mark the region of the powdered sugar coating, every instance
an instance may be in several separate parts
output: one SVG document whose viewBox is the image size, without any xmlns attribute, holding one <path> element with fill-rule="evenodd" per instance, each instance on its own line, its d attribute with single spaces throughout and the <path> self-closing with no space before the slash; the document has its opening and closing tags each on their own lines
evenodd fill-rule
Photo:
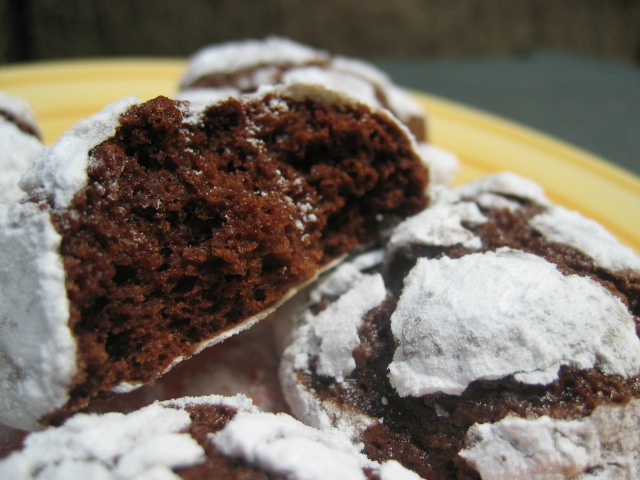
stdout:
<svg viewBox="0 0 640 480">
<path fill-rule="evenodd" d="M 374 85 L 379 89 L 384 91 L 390 109 L 401 119 L 406 120 L 412 116 L 424 117 L 425 113 L 417 102 L 416 102 L 403 90 L 395 85 L 387 74 L 373 65 L 363 60 L 336 55 L 332 58 L 331 67 L 337 71 L 351 76 L 358 77 Z"/>
<path fill-rule="evenodd" d="M 524 202 L 541 207 L 542 211 L 527 221 L 532 230 L 538 232 L 548 241 L 567 245 L 590 257 L 596 266 L 615 272 L 629 270 L 640 272 L 640 257 L 631 249 L 623 245 L 599 223 L 583 216 L 579 213 L 551 203 L 539 184 L 509 172 L 503 172 L 478 179 L 453 190 L 436 188 L 432 191 L 432 206 L 423 212 L 400 223 L 395 229 L 389 243 L 388 251 L 392 254 L 401 249 L 414 245 L 445 246 L 460 245 L 473 251 L 481 248 L 481 240 L 467 227 L 484 223 L 481 209 L 490 210 L 506 209 L 513 212 L 521 208 Z"/>
<path fill-rule="evenodd" d="M 2 275 L 7 277 L 3 282 L 0 322 L 2 333 L 0 352 L 5 361 L 0 362 L 1 407 L 0 420 L 11 426 L 28 430 L 40 428 L 39 418 L 62 406 L 68 399 L 68 388 L 76 371 L 76 345 L 68 325 L 69 309 L 65 283 L 65 275 L 59 251 L 61 239 L 54 229 L 48 212 L 40 210 L 34 203 L 8 206 L 0 212 L 0 260 L 3 264 Z M 45 149 L 27 172 L 23 175 L 20 185 L 27 193 L 44 197 L 52 196 L 56 208 L 65 208 L 78 191 L 88 182 L 87 170 L 91 149 L 114 134 L 121 113 L 138 101 L 133 96 L 116 102 L 94 116 L 82 121 L 59 139 L 52 147 Z"/>
<path fill-rule="evenodd" d="M 459 158 L 453 153 L 443 149 L 431 143 L 422 142 L 417 143 L 419 153 L 428 167 L 430 175 L 430 182 L 434 185 L 440 185 L 448 187 L 452 186 L 459 169 Z"/>
<path fill-rule="evenodd" d="M 173 97 L 176 100 L 187 102 L 189 104 L 179 104 L 183 117 L 183 122 L 191 124 L 197 124 L 201 121 L 201 117 L 205 109 L 211 105 L 221 102 L 238 95 L 237 90 L 232 88 L 219 89 L 199 88 L 194 88 L 180 92 Z"/>
<path fill-rule="evenodd" d="M 39 139 L 30 134 L 26 133 L 21 130 L 12 122 L 0 117 L 0 170 L 2 173 L 0 176 L 0 203 L 17 202 L 24 196 L 24 192 L 18 186 L 21 176 L 33 163 L 43 147 Z"/>
<path fill-rule="evenodd" d="M 516 419 L 517 416 L 551 415 L 581 422 L 578 429 L 558 427 L 559 434 L 553 438 L 555 419 L 526 424 L 532 434 L 519 437 L 515 433 L 494 448 L 489 444 L 497 435 L 487 436 L 486 445 L 474 455 L 480 459 L 490 454 L 497 465 L 503 461 L 502 450 L 525 464 L 531 459 L 534 466 L 522 476 L 508 462 L 503 467 L 491 465 L 479 472 L 485 478 L 569 478 L 567 472 L 589 472 L 575 478 L 636 478 L 637 458 L 634 460 L 639 419 L 633 410 L 618 420 L 616 396 L 603 384 L 620 384 L 620 397 L 637 397 L 636 381 L 640 372 L 640 342 L 630 307 L 619 299 L 626 297 L 632 304 L 638 295 L 615 290 L 607 281 L 599 283 L 589 264 L 579 257 L 554 256 L 548 252 L 554 248 L 541 239 L 530 219 L 554 209 L 538 184 L 509 173 L 497 174 L 453 190 L 434 188 L 431 205 L 424 211 L 396 226 L 387 245 L 387 259 L 382 274 L 394 296 L 404 287 L 391 318 L 393 341 L 388 340 L 386 319 L 391 301 L 368 322 L 356 352 L 359 369 L 346 379 L 319 377 L 303 343 L 295 343 L 307 330 L 305 320 L 292 335 L 296 340 L 286 349 L 282 369 L 292 377 L 298 375 L 298 384 L 289 380 L 288 398 L 301 418 L 322 428 L 342 428 L 357 445 L 366 441 L 368 453 L 386 455 L 395 448 L 393 455 L 405 462 L 440 461 L 440 445 L 450 442 L 451 454 L 442 461 L 442 470 L 451 474 L 451 465 L 474 418 L 491 418 L 508 429 L 527 418 Z M 587 434 L 595 451 L 605 452 L 593 462 L 582 461 L 580 448 Z M 558 441 L 529 451 L 518 443 L 542 441 L 546 434 L 544 422 L 552 421 L 550 438 Z M 377 379 L 385 375 L 388 361 L 382 361 L 397 348 L 388 379 L 395 392 Z M 357 282 L 358 274 L 337 279 L 337 294 L 349 291 L 349 282 Z M 314 301 L 334 301 L 330 287 L 320 284 Z M 532 252 L 542 252 L 558 263 L 558 266 L 535 254 L 499 246 L 520 245 Z M 403 282 L 392 277 L 425 256 Z M 415 455 L 404 453 L 405 441 L 422 446 Z M 589 406 L 601 399 L 603 405 L 589 418 Z M 595 437 L 581 425 L 598 424 Z M 499 420 L 507 410 L 513 415 L 502 423 Z M 379 385 L 384 393 L 368 394 Z M 626 289 L 635 288 L 634 277 L 630 279 Z M 593 377 L 604 378 L 603 383 L 592 382 Z M 615 242 L 604 248 L 619 248 Z M 561 253 L 573 250 L 560 246 Z M 368 417 L 364 412 L 381 412 Z M 598 419 L 606 412 L 606 421 Z"/>
<path fill-rule="evenodd" d="M 470 199 L 478 201 L 479 205 L 485 208 L 502 208 L 505 204 L 505 200 L 511 198 L 524 200 L 537 205 L 544 206 L 548 206 L 551 204 L 545 194 L 543 189 L 539 184 L 511 172 L 502 172 L 491 175 L 485 176 L 459 187 L 455 190 L 456 194 L 462 199 Z M 508 204 L 515 208 L 520 204 L 515 202 L 511 202 Z"/>
<path fill-rule="evenodd" d="M 67 325 L 69 315 L 65 284 L 65 274 L 58 252 L 61 239 L 53 227 L 47 212 L 39 210 L 37 206 L 28 203 L 22 204 L 0 205 L 0 251 L 12 253 L 0 256 L 0 278 L 3 299 L 0 303 L 0 421 L 14 427 L 29 430 L 39 428 L 38 420 L 43 415 L 63 405 L 68 397 L 67 389 L 76 370 L 76 344 Z"/>
<path fill-rule="evenodd" d="M 380 108 L 381 104 L 376 96 L 376 92 L 373 86 L 369 83 L 358 77 L 339 71 L 329 70 L 315 66 L 307 66 L 288 71 L 283 74 L 282 83 L 286 84 L 298 82 L 314 83 L 322 85 L 336 90 L 340 90 L 358 99 L 362 102 Z"/>
<path fill-rule="evenodd" d="M 596 408 L 590 416 L 574 420 L 555 420 L 546 416 L 530 419 L 509 416 L 494 424 L 475 425 L 469 432 L 470 444 L 459 454 L 473 465 L 485 480 L 546 478 L 551 480 L 624 479 L 638 478 L 640 471 L 640 400 L 633 400 L 623 405 L 609 405 Z"/>
<path fill-rule="evenodd" d="M 205 405 L 222 405 L 231 407 L 240 411 L 251 412 L 257 412 L 258 410 L 253 403 L 251 399 L 242 394 L 238 394 L 233 396 L 214 395 L 198 396 L 192 396 L 182 397 L 162 402 L 158 402 L 162 405 L 183 409 L 190 407 Z"/>
<path fill-rule="evenodd" d="M 308 291 L 301 292 L 285 309 L 287 318 L 277 320 L 287 320 L 287 325 L 280 334 L 286 347 L 282 355 L 279 375 L 284 395 L 294 415 L 308 424 L 323 430 L 337 428 L 357 444 L 362 431 L 377 420 L 367 415 L 352 411 L 344 411 L 330 401 L 324 402 L 298 382 L 296 371 L 310 372 L 310 362 L 317 356 L 323 356 L 326 363 L 341 376 L 348 374 L 355 366 L 352 351 L 364 314 L 384 301 L 385 291 L 380 275 L 362 273 L 368 269 L 380 265 L 383 260 L 383 250 L 374 250 L 355 257 L 341 264 L 322 278 Z M 319 302 L 324 296 L 337 299 L 329 312 L 320 312 L 322 325 L 317 330 L 315 324 L 318 317 L 305 309 L 310 305 Z M 322 351 L 322 345 L 337 342 L 340 354 L 332 359 L 330 350 Z M 347 342 L 340 338 L 342 328 L 339 323 L 346 319 L 351 333 Z M 355 318 L 346 318 L 347 313 L 356 314 Z M 355 297 L 357 305 L 350 305 Z M 289 325 L 293 321 L 298 325 Z"/>
<path fill-rule="evenodd" d="M 563 243 L 571 246 L 593 259 L 594 263 L 603 268 L 614 271 L 620 271 L 628 269 L 640 272 L 640 259 L 633 250 L 620 244 L 618 240 L 599 224 L 592 220 L 584 217 L 578 213 L 559 206 L 555 206 L 542 213 L 535 216 L 529 221 L 530 225 L 544 236 L 548 241 L 553 242 Z"/>
<path fill-rule="evenodd" d="M 409 248 L 413 245 L 423 245 L 437 247 L 450 247 L 459 245 L 470 250 L 480 250 L 483 241 L 469 228 L 485 223 L 487 218 L 480 209 L 503 209 L 516 210 L 522 207 L 521 201 L 526 201 L 542 206 L 550 205 L 543 190 L 539 185 L 529 180 L 509 172 L 503 172 L 478 179 L 455 189 L 444 188 L 439 185 L 434 186 L 431 193 L 432 202 L 429 208 L 405 220 L 395 227 L 387 245 L 387 254 L 393 256 L 397 251 Z"/>
<path fill-rule="evenodd" d="M 307 479 L 328 478 L 345 478 L 364 479 L 362 468 L 363 461 L 348 440 L 336 432 L 321 433 L 283 414 L 246 414 L 238 413 L 223 430 L 209 436 L 214 445 L 228 456 L 239 457 L 268 471 L 278 471 Z"/>
<path fill-rule="evenodd" d="M 384 250 L 380 249 L 376 249 L 359 254 L 345 262 L 337 266 L 334 270 L 330 272 L 320 281 L 315 284 L 309 295 L 308 303 L 317 303 L 325 296 L 337 297 L 345 293 L 354 285 L 357 284 L 366 277 L 362 272 L 382 264 L 384 260 Z"/>
<path fill-rule="evenodd" d="M 242 70 L 261 65 L 277 64 L 282 65 L 303 65 L 310 62 L 325 61 L 329 57 L 326 53 L 284 38 L 275 36 L 270 36 L 263 40 L 249 40 L 234 42 L 228 42 L 203 48 L 192 56 L 189 60 L 188 67 L 181 80 L 181 87 L 186 87 L 202 76 L 223 72 Z"/>
<path fill-rule="evenodd" d="M 180 478 L 171 470 L 201 463 L 204 459 L 204 449 L 187 433 L 182 433 L 191 423 L 188 412 L 156 403 L 127 415 L 113 413 L 98 415 L 77 414 L 60 427 L 34 433 L 26 438 L 23 450 L 17 452 L 0 462 L 0 478 L 66 480 L 70 478 L 91 478 L 118 480 L 147 478 L 174 479 Z"/>
<path fill-rule="evenodd" d="M 640 271 L 640 259 L 633 250 L 623 245 L 600 224 L 564 207 L 551 204 L 540 185 L 510 172 L 487 176 L 456 189 L 457 193 L 461 199 L 474 200 L 481 208 L 494 209 L 504 208 L 515 209 L 520 207 L 519 203 L 512 200 L 514 198 L 527 201 L 545 208 L 543 212 L 530 219 L 529 225 L 541 234 L 547 241 L 565 244 L 572 247 L 593 259 L 594 263 L 603 268 L 613 271 L 631 270 Z"/>
<path fill-rule="evenodd" d="M 41 140 L 42 133 L 30 105 L 23 99 L 0 91 L 0 173 L 0 203 L 14 202 L 19 200 L 25 193 L 17 186 L 21 176 L 31 165 L 43 147 Z M 34 134 L 23 131 L 17 123 L 27 126 Z M 3 112 L 10 118 L 4 118 Z"/>
<path fill-rule="evenodd" d="M 352 351 L 360 342 L 358 334 L 358 329 L 364 316 L 369 311 L 378 306 L 385 300 L 386 294 L 384 283 L 380 275 L 364 276 L 345 294 L 314 318 L 308 320 L 313 331 L 312 335 L 319 344 L 317 352 L 309 352 L 317 355 L 317 370 L 320 375 L 333 376 L 340 382 L 356 367 L 352 355 Z"/>
<path fill-rule="evenodd" d="M 421 258 L 405 280 L 404 289 L 391 319 L 392 330 L 397 346 L 389 371 L 390 382 L 401 396 L 419 396 L 440 391 L 451 394 L 460 394 L 474 380 L 493 380 L 513 375 L 519 382 L 546 385 L 555 379 L 560 365 L 571 365 L 582 369 L 595 367 L 607 374 L 617 374 L 627 378 L 640 372 L 640 341 L 636 335 L 634 319 L 622 302 L 590 278 L 576 275 L 562 275 L 554 265 L 535 255 L 504 248 L 494 252 L 468 255 L 454 260 L 447 258 L 433 260 Z"/>
<path fill-rule="evenodd" d="M 0 91 L 0 112 L 6 112 L 17 121 L 26 125 L 35 132 L 36 136 L 42 138 L 42 132 L 31 107 L 27 101 L 23 98 L 8 94 L 6 92 Z"/>
<path fill-rule="evenodd" d="M 91 117 L 82 120 L 70 130 L 62 135 L 56 143 L 44 151 L 33 165 L 22 178 L 19 186 L 27 193 L 44 197 L 52 196 L 55 208 L 60 209 L 67 207 L 77 192 L 85 186 L 88 180 L 87 169 L 90 159 L 89 153 L 93 148 L 114 135 L 119 122 L 119 116 L 132 106 L 139 103 L 136 97 L 128 97 L 115 102 Z"/>
<path fill-rule="evenodd" d="M 483 223 L 487 220 L 475 203 L 471 202 L 450 203 L 446 200 L 436 198 L 432 205 L 428 208 L 414 216 L 407 219 L 401 223 L 395 228 L 387 245 L 387 251 L 392 255 L 398 250 L 417 244 L 436 246 L 452 246 L 459 245 L 472 250 L 478 250 L 481 246 L 481 239 L 468 229 L 465 225 L 475 225 Z"/>
<path fill-rule="evenodd" d="M 395 462 L 383 468 L 378 464 L 369 460 L 354 447 L 349 440 L 336 430 L 320 431 L 306 425 L 285 414 L 256 413 L 247 413 L 239 412 L 221 431 L 210 435 L 211 442 L 227 456 L 240 458 L 265 471 L 287 475 L 287 477 L 303 480 L 321 480 L 338 478 L 348 480 L 365 480 L 364 467 L 379 471 L 381 480 L 412 480 L 420 478 Z"/>
<path fill-rule="evenodd" d="M 104 480 L 179 479 L 181 469 L 204 464 L 207 455 L 204 448 L 188 433 L 192 420 L 188 409 L 204 406 L 226 406 L 235 410 L 232 419 L 217 432 L 209 435 L 209 440 L 218 452 L 227 457 L 232 464 L 237 460 L 253 468 L 299 480 L 320 480 L 337 478 L 365 480 L 364 468 L 379 473 L 380 480 L 418 480 L 417 476 L 395 462 L 387 462 L 382 465 L 367 459 L 338 431 L 323 432 L 307 426 L 287 415 L 259 412 L 248 398 L 241 395 L 226 397 L 213 395 L 203 397 L 187 397 L 165 402 L 154 403 L 129 414 L 109 413 L 99 415 L 77 414 L 62 425 L 31 434 L 25 440 L 23 449 L 0 461 L 0 477 L 18 480 L 59 480 L 71 478 L 87 478 Z"/>
</svg>

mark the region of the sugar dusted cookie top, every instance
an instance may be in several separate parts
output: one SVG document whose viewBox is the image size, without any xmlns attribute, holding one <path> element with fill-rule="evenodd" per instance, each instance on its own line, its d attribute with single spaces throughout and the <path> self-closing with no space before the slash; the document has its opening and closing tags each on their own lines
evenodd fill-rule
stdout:
<svg viewBox="0 0 640 480">
<path fill-rule="evenodd" d="M 393 458 L 427 478 L 452 478 L 480 473 L 483 478 L 569 478 L 587 472 L 633 476 L 640 468 L 640 437 L 635 435 L 640 397 L 640 340 L 637 335 L 640 282 L 639 258 L 596 223 L 548 201 L 539 185 L 512 174 L 497 174 L 452 190 L 440 189 L 429 208 L 399 224 L 391 234 L 382 265 L 364 270 L 343 266 L 335 272 L 335 285 L 343 286 L 333 291 L 323 283 L 308 295 L 308 307 L 301 309 L 283 358 L 280 375 L 293 413 L 318 428 L 340 428 L 373 459 Z"/>
<path fill-rule="evenodd" d="M 551 263 L 535 255 L 503 247 L 497 251 L 467 255 L 459 259 L 420 259 L 405 279 L 402 293 L 390 321 L 397 348 L 389 368 L 389 380 L 399 395 L 416 397 L 438 392 L 459 395 L 474 381 L 499 379 L 511 376 L 518 382 L 535 385 L 547 385 L 555 380 L 562 365 L 583 369 L 596 368 L 606 374 L 630 378 L 640 373 L 640 340 L 635 334 L 634 317 L 623 302 L 598 283 L 587 277 L 563 274 Z M 482 288 L 485 284 L 491 286 L 491 296 Z"/>
<path fill-rule="evenodd" d="M 77 414 L 59 427 L 52 427 L 27 437 L 21 450 L 0 461 L 0 476 L 17 480 L 46 478 L 51 480 L 74 478 L 126 479 L 157 478 L 168 479 L 191 478 L 196 474 L 218 479 L 237 478 L 240 474 L 244 479 L 280 478 L 312 480 L 343 478 L 349 480 L 364 480 L 370 473 L 383 480 L 417 480 L 417 476 L 393 461 L 380 464 L 369 460 L 361 454 L 338 432 L 323 432 L 304 425 L 288 415 L 259 412 L 245 396 L 228 397 L 209 396 L 205 397 L 189 397 L 150 405 L 129 414 L 111 413 L 100 415 Z"/>
<path fill-rule="evenodd" d="M 218 44 L 203 48 L 190 57 L 188 66 L 181 80 L 181 88 L 187 88 L 191 86 L 198 80 L 206 76 L 218 74 L 222 75 L 232 72 L 240 72 L 260 66 L 271 66 L 274 70 L 279 66 L 300 66 L 325 63 L 329 58 L 329 54 L 284 38 L 272 36 L 262 40 L 256 39 Z M 269 80 L 259 82 L 263 84 L 273 84 L 274 82 Z M 244 89 L 245 85 L 240 84 L 240 88 Z"/>
</svg>

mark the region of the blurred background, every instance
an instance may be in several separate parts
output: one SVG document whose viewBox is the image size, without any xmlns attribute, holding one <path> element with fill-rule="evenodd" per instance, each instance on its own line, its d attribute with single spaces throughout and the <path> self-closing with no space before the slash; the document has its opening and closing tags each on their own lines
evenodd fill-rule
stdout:
<svg viewBox="0 0 640 480">
<path fill-rule="evenodd" d="M 640 173 L 640 0 L 327 0 L 321 1 L 281 0 L 121 0 L 112 2 L 92 0 L 0 0 L 0 67 L 28 62 L 103 57 L 186 57 L 198 49 L 212 43 L 277 34 L 339 54 L 367 58 L 388 72 L 397 83 L 470 105 L 528 125 L 604 157 L 629 170 Z"/>
</svg>

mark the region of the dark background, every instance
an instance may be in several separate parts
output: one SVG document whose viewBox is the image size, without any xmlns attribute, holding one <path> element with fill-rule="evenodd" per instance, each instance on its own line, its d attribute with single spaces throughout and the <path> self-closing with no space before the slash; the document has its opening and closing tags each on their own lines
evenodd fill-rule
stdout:
<svg viewBox="0 0 640 480">
<path fill-rule="evenodd" d="M 115 0 L 0 0 L 0 65 L 47 60 L 124 56 L 185 57 L 207 44 L 277 34 L 336 53 L 366 58 L 384 68 L 398 83 L 493 112 L 566 140 L 640 174 L 640 0 L 333 0 L 315 1 L 293 0 Z"/>
<path fill-rule="evenodd" d="M 374 58 L 447 57 L 508 54 L 531 49 L 561 49 L 629 62 L 640 62 L 640 2 L 633 0 L 331 0 L 316 1 L 296 0 L 115 0 L 0 0 L 1 31 L 0 60 L 4 62 L 94 56 L 152 55 L 157 56 L 185 56 L 204 44 L 276 33 L 342 54 Z"/>
</svg>

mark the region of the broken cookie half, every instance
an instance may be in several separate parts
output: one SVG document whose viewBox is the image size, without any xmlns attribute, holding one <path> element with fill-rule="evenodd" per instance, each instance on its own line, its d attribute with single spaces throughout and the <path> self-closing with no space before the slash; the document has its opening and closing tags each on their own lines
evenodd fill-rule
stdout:
<svg viewBox="0 0 640 480">
<path fill-rule="evenodd" d="M 0 208 L 0 260 L 3 289 L 0 293 L 0 422 L 30 431 L 48 423 L 56 423 L 104 392 L 124 392 L 153 380 L 181 360 L 257 322 L 319 273 L 355 248 L 376 241 L 381 231 L 401 218 L 417 213 L 427 205 L 428 173 L 407 130 L 389 114 L 322 86 L 298 83 L 202 107 L 162 97 L 143 103 L 134 98 L 123 99 L 74 127 L 42 155 L 20 182 L 30 200 Z"/>
</svg>

